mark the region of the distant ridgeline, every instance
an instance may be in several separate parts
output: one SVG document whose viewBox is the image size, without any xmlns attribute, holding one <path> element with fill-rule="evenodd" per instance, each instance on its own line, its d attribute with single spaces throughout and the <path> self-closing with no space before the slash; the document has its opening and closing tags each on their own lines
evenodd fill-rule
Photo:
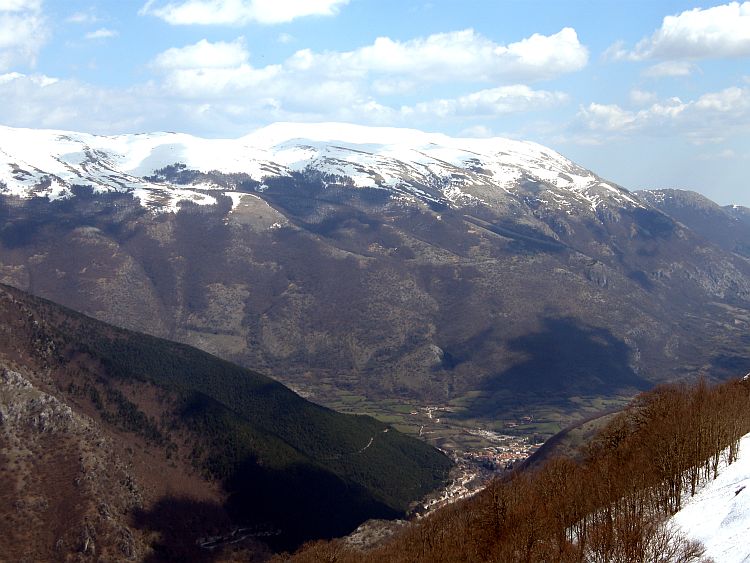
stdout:
<svg viewBox="0 0 750 563">
<path fill-rule="evenodd" d="M 538 470 L 523 471 L 495 482 L 473 498 L 451 505 L 404 529 L 383 546 L 361 553 L 340 542 L 320 542 L 299 553 L 293 561 L 372 561 L 415 562 L 494 561 L 513 562 L 648 561 L 664 563 L 700 561 L 705 549 L 668 525 L 667 519 L 681 508 L 685 496 L 695 494 L 699 487 L 716 476 L 722 461 L 732 464 L 737 458 L 740 439 L 750 431 L 750 380 L 735 380 L 711 388 L 708 384 L 662 386 L 643 394 L 605 426 L 583 450 L 583 461 L 554 457 Z"/>
<path fill-rule="evenodd" d="M 443 483 L 451 464 L 445 455 L 421 441 L 406 436 L 368 416 L 343 415 L 310 402 L 271 379 L 188 346 L 117 328 L 0 284 L 0 354 L 19 365 L 50 372 L 58 392 L 72 403 L 91 404 L 103 421 L 125 431 L 138 434 L 167 455 L 188 458 L 207 478 L 220 479 L 227 493 L 226 510 L 239 525 L 265 525 L 282 531 L 275 541 L 282 546 L 293 546 L 302 540 L 346 534 L 365 519 L 401 516 L 412 502 Z M 162 409 L 155 414 L 139 403 L 147 396 Z"/>
</svg>

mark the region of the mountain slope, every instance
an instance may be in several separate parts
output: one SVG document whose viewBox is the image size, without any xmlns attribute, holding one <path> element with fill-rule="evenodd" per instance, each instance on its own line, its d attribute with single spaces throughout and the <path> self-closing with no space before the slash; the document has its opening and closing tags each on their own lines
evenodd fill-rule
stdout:
<svg viewBox="0 0 750 563">
<path fill-rule="evenodd" d="M 746 258 L 750 258 L 750 222 L 742 218 L 747 216 L 745 208 L 738 206 L 721 207 L 704 196 L 695 192 L 683 190 L 665 189 L 661 190 L 647 190 L 635 192 L 639 199 L 659 209 L 682 223 L 701 236 L 729 252 L 736 253 Z"/>
<path fill-rule="evenodd" d="M 205 140 L 170 133 L 108 137 L 49 131 L 2 129 L 4 197 L 0 197 L 0 280 L 115 324 L 191 344 L 227 359 L 277 375 L 285 383 L 321 403 L 355 412 L 373 412 L 418 432 L 425 423 L 440 436 L 461 434 L 465 425 L 498 429 L 531 415 L 536 422 L 525 429 L 550 434 L 570 420 L 610 406 L 659 381 L 711 373 L 721 378 L 750 368 L 747 327 L 750 322 L 750 264 L 655 207 L 540 145 L 502 139 L 456 139 L 413 131 L 325 124 L 277 124 L 235 140 Z M 448 409 L 438 423 L 408 414 L 433 404 Z"/>
<path fill-rule="evenodd" d="M 0 367 L 0 515 L 0 560 L 50 560 L 54 553 L 59 558 L 74 553 L 83 561 L 106 560 L 141 560 L 148 551 L 146 534 L 131 525 L 127 515 L 137 508 L 144 495 L 132 478 L 132 474 L 120 456 L 113 440 L 104 436 L 90 418 L 80 415 L 61 401 L 33 385 L 29 379 L 20 373 Z"/>
<path fill-rule="evenodd" d="M 189 347 L 112 327 L 3 285 L 0 289 L 0 353 L 6 362 L 36 374 L 36 384 L 75 411 L 91 415 L 112 432 L 140 438 L 141 447 L 151 449 L 156 456 L 223 483 L 225 510 L 238 525 L 260 525 L 281 529 L 280 545 L 292 545 L 303 539 L 345 533 L 367 518 L 399 515 L 415 500 L 442 482 L 450 464 L 445 456 L 418 440 L 408 438 L 369 417 L 342 415 L 304 400 L 275 381 Z"/>
<path fill-rule="evenodd" d="M 601 561 L 636 561 L 706 563 L 710 554 L 718 561 L 741 561 L 747 553 L 745 508 L 748 500 L 739 489 L 747 481 L 747 434 L 750 427 L 750 385 L 738 379 L 712 387 L 703 382 L 692 385 L 664 385 L 641 395 L 581 444 L 576 457 L 553 457 L 536 466 L 498 478 L 476 495 L 439 509 L 424 518 L 408 524 L 378 544 L 364 547 L 350 541 L 319 542 L 305 547 L 291 561 L 306 562 L 333 560 L 347 562 L 555 561 L 560 562 Z M 684 529 L 677 527 L 683 513 Z M 706 539 L 706 549 L 696 539 Z M 699 510 L 690 510 L 695 502 Z"/>
<path fill-rule="evenodd" d="M 750 435 L 745 435 L 740 444 L 740 453 L 738 459 L 730 465 L 723 467 L 717 478 L 705 484 L 695 497 L 688 499 L 682 509 L 672 517 L 672 521 L 688 536 L 703 543 L 706 548 L 706 555 L 716 561 L 730 563 L 747 561 L 750 555 L 746 537 L 750 518 Z"/>
</svg>

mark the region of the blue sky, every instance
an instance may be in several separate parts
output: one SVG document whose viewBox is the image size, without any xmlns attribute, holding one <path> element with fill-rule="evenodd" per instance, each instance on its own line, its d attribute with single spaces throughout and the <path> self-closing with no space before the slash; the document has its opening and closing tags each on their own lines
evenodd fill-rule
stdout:
<svg viewBox="0 0 750 563">
<path fill-rule="evenodd" d="M 674 187 L 699 190 L 720 203 L 750 203 L 750 2 L 531 0 L 399 0 L 0 0 L 0 123 L 14 126 L 68 129 L 104 134 L 172 130 L 213 137 L 237 137 L 272 121 L 338 121 L 417 128 L 466 136 L 504 136 L 541 142 L 627 188 Z"/>
</svg>

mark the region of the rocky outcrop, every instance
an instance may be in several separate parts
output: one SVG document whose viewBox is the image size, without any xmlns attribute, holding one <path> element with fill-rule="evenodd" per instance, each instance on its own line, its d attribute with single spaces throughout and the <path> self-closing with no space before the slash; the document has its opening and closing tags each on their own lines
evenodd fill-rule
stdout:
<svg viewBox="0 0 750 563">
<path fill-rule="evenodd" d="M 139 489 L 110 440 L 92 419 L 79 414 L 53 395 L 38 388 L 33 381 L 33 375 L 2 367 L 0 373 L 0 457 L 3 468 L 0 472 L 0 560 L 140 561 L 148 551 L 142 532 L 131 527 L 129 521 L 131 511 L 143 501 Z"/>
</svg>

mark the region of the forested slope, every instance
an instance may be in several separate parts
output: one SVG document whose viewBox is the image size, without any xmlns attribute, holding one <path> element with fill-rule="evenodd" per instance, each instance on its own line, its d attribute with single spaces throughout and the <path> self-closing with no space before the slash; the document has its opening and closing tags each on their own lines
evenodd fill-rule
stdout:
<svg viewBox="0 0 750 563">
<path fill-rule="evenodd" d="M 722 462 L 735 463 L 741 438 L 750 431 L 750 381 L 733 381 L 712 388 L 703 382 L 693 386 L 677 385 L 663 386 L 639 396 L 631 406 L 617 416 L 587 445 L 582 462 L 564 458 L 553 458 L 539 469 L 520 472 L 504 480 L 498 480 L 474 498 L 450 506 L 412 524 L 386 544 L 369 551 L 357 551 L 338 541 L 311 545 L 296 556 L 295 561 L 501 561 L 505 562 L 570 561 L 629 561 L 678 562 L 701 561 L 704 549 L 699 543 L 684 536 L 668 524 L 668 520 L 701 485 L 717 477 Z"/>
<path fill-rule="evenodd" d="M 38 373 L 39 384 L 75 410 L 87 411 L 114 430 L 140 436 L 169 459 L 191 463 L 208 479 L 224 483 L 228 511 L 239 524 L 257 523 L 280 531 L 280 544 L 292 547 L 299 540 L 347 533 L 366 518 L 402 515 L 410 503 L 442 483 L 451 464 L 447 457 L 425 443 L 406 436 L 369 417 L 340 414 L 305 400 L 270 378 L 219 359 L 191 347 L 119 329 L 6 286 L 0 286 L 0 357 L 10 364 Z"/>
</svg>

